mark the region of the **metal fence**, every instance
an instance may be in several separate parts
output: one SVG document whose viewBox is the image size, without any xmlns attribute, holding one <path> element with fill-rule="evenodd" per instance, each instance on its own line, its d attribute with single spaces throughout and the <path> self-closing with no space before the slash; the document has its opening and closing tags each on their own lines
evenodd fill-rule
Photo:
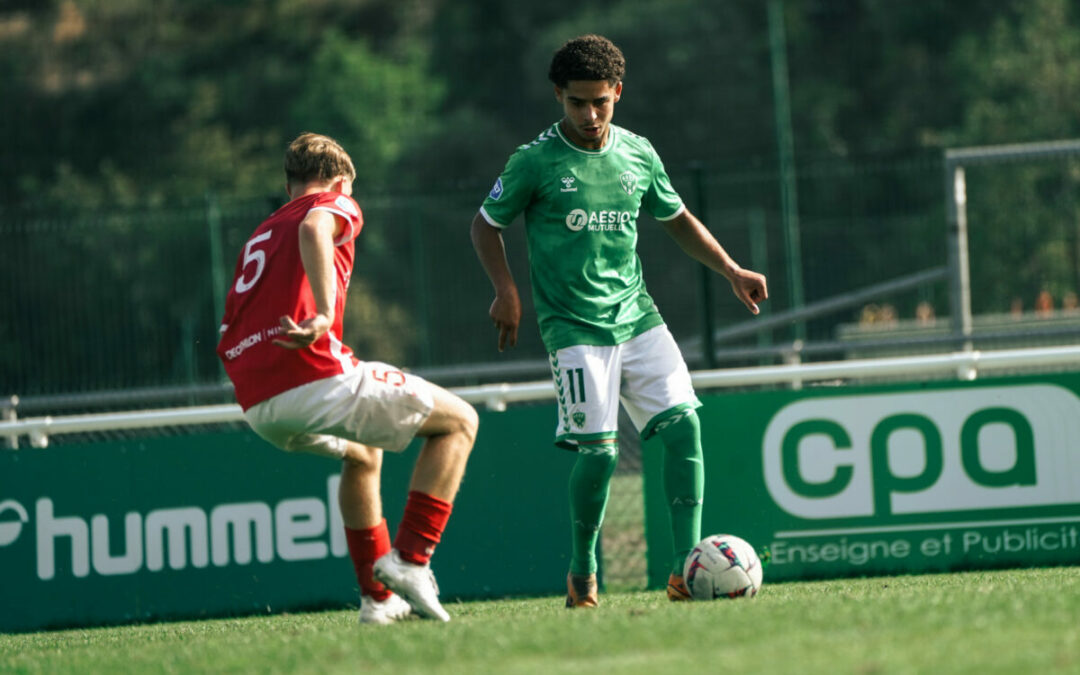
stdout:
<svg viewBox="0 0 1080 675">
<path fill-rule="evenodd" d="M 254 227 L 283 201 L 279 196 L 244 199 L 210 195 L 187 203 L 98 213 L 0 210 L 0 396 L 19 395 L 24 403 L 37 397 L 129 389 L 208 386 L 224 381 L 214 351 L 223 299 L 238 252 Z M 523 227 L 519 221 L 506 232 L 510 263 L 523 294 L 525 313 L 519 347 L 500 355 L 486 314 L 493 292 L 471 248 L 467 228 L 489 186 L 474 180 L 460 188 L 438 194 L 358 194 L 367 225 L 359 238 L 344 337 L 358 354 L 434 374 L 452 384 L 538 377 L 546 359 L 532 312 Z M 772 294 L 764 313 L 793 309 L 786 289 L 798 282 L 808 303 L 943 264 L 944 243 L 940 158 L 917 157 L 902 160 L 812 164 L 800 170 L 803 278 L 791 281 L 781 241 L 776 172 L 767 169 L 714 167 L 669 167 L 676 187 L 738 261 L 768 274 Z M 750 318 L 723 281 L 686 257 L 657 223 L 643 216 L 639 244 L 647 285 L 678 341 L 688 345 L 687 360 L 704 366 L 705 317 L 719 330 Z M 833 339 L 836 324 L 856 318 L 858 307 L 807 322 L 809 341 Z M 748 346 L 791 342 L 793 322 L 733 343 Z M 941 282 L 928 282 L 916 292 L 947 313 Z M 903 312 L 911 314 L 916 294 L 898 300 Z"/>
<path fill-rule="evenodd" d="M 801 260 L 794 264 L 783 247 L 777 172 L 765 168 L 709 166 L 669 167 L 676 187 L 740 263 L 768 274 L 771 297 L 754 320 L 729 292 L 725 281 L 687 258 L 655 221 L 642 217 L 639 248 L 649 289 L 693 368 L 842 358 L 852 340 L 883 354 L 912 351 L 890 344 L 900 340 L 938 350 L 959 348 L 946 329 L 951 311 L 945 275 L 947 195 L 942 180 L 945 158 L 930 155 L 905 158 L 812 162 L 799 166 Z M 238 253 L 253 227 L 283 201 L 279 196 L 243 199 L 208 195 L 188 203 L 99 213 L 0 210 L 0 397 L 16 396 L 30 415 L 58 403 L 95 410 L 127 390 L 138 390 L 121 409 L 173 392 L 172 405 L 230 399 L 214 350 L 224 294 Z M 518 347 L 499 355 L 486 313 L 493 293 L 471 249 L 467 228 L 487 188 L 475 180 L 439 194 L 359 194 L 367 224 L 360 236 L 344 337 L 358 355 L 406 366 L 448 386 L 544 377 L 548 366 L 532 311 L 523 227 L 517 222 L 505 233 L 511 263 L 526 308 Z M 976 329 L 977 348 L 1072 342 L 1080 333 L 1069 319 L 1076 312 L 1080 275 L 1080 208 L 1075 158 L 1067 157 L 971 167 L 967 179 L 972 305 L 976 316 L 1010 316 L 1010 321 Z M 793 305 L 790 289 L 797 284 L 805 305 Z"/>
</svg>

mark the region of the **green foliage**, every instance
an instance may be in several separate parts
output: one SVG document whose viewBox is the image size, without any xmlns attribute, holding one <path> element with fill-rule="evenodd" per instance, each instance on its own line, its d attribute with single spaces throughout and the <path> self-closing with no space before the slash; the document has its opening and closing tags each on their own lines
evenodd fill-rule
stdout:
<svg viewBox="0 0 1080 675">
<path fill-rule="evenodd" d="M 169 201 L 215 189 L 225 194 L 250 196 L 278 189 L 281 146 L 302 128 L 336 135 L 358 156 L 368 185 L 403 185 L 418 171 L 430 180 L 450 157 L 490 178 L 508 154 L 505 139 L 523 142 L 559 114 L 545 76 L 549 55 L 564 39 L 587 30 L 609 34 L 629 57 L 626 93 L 617 120 L 653 138 L 670 165 L 695 160 L 773 161 L 774 128 L 765 12 L 760 2 L 715 3 L 605 0 L 572 12 L 540 2 L 417 3 L 271 0 L 253 4 L 165 1 L 150 12 L 144 3 L 48 3 L 0 12 L 0 94 L 21 104 L 0 111 L 0 127 L 10 132 L 6 150 L 27 160 L 0 165 L 7 206 L 46 188 L 52 200 L 108 205 Z M 971 144 L 1053 138 L 1077 133 L 1080 31 L 1068 0 L 962 0 L 946 3 L 790 0 L 784 2 L 798 157 L 805 160 Z"/>
<path fill-rule="evenodd" d="M 0 163 L 3 201 L 10 207 L 39 197 L 43 189 L 52 203 L 80 208 L 172 202 L 201 196 L 208 188 L 231 196 L 253 196 L 280 189 L 282 147 L 302 129 L 341 135 L 347 147 L 363 157 L 363 178 L 382 181 L 412 135 L 422 131 L 440 94 L 440 86 L 428 79 L 426 53 L 418 41 L 405 38 L 412 26 L 397 26 L 413 19 L 388 2 L 355 3 L 329 0 L 315 5 L 278 0 L 255 3 L 196 3 L 166 0 L 149 11 L 145 3 L 61 3 L 18 12 L 0 12 L 0 72 L 11 75 L 0 80 L 0 94 L 22 104 L 3 108 L 0 127 L 9 132 L 8 149 L 24 161 Z M 357 26 L 389 28 L 401 38 L 376 50 Z"/>
<path fill-rule="evenodd" d="M 282 149 L 299 131 L 312 130 L 335 135 L 353 154 L 360 175 L 356 193 L 368 219 L 357 256 L 370 305 L 414 341 L 355 324 L 366 345 L 430 366 L 485 358 L 477 339 L 441 340 L 440 335 L 466 336 L 484 321 L 485 296 L 465 308 L 459 298 L 488 292 L 464 234 L 478 204 L 514 147 L 529 140 L 561 114 L 545 76 L 551 53 L 568 37 L 585 32 L 607 33 L 629 58 L 625 90 L 614 121 L 650 138 L 660 152 L 677 188 L 740 262 L 750 258 L 748 221 L 754 220 L 772 282 L 771 309 L 786 309 L 787 267 L 781 246 L 775 122 L 766 2 L 755 0 L 703 3 L 686 0 L 602 0 L 572 7 L 532 0 L 458 2 L 366 0 L 224 2 L 183 0 L 90 2 L 7 2 L 0 15 L 0 188 L 0 228 L 5 233 L 62 217 L 76 231 L 89 218 L 92 237 L 70 235 L 79 255 L 12 240 L 8 247 L 29 270 L 5 276 L 17 291 L 0 310 L 4 324 L 34 326 L 40 333 L 2 328 L 0 342 L 16 353 L 31 354 L 77 320 L 87 333 L 101 311 L 122 313 L 130 331 L 154 330 L 113 350 L 138 350 L 139 373 L 118 374 L 107 382 L 166 381 L 179 371 L 208 377 L 215 369 L 189 363 L 214 340 L 204 219 L 172 216 L 205 210 L 205 194 L 260 206 L 227 228 L 223 250 L 228 271 L 245 235 L 282 197 Z M 953 0 L 949 2 L 882 2 L 878 0 L 783 0 L 803 248 L 804 296 L 812 301 L 944 263 L 944 212 L 940 160 L 945 147 L 1080 137 L 1080 14 L 1070 0 Z M 1080 287 L 1080 240 L 1076 165 L 969 171 L 973 295 L 976 312 L 1003 312 L 1016 296 L 1026 305 L 1044 288 L 1056 297 Z M 646 255 L 647 278 L 678 338 L 698 329 L 700 307 L 692 263 L 665 253 Z M 65 391 L 74 384 L 42 380 L 13 356 L 0 359 L 0 379 L 20 390 Z M 71 341 L 53 363 L 84 363 L 93 360 Z M 74 277 L 100 291 L 75 304 L 68 289 Z M 721 324 L 743 319 L 740 308 L 720 293 Z M 519 357 L 543 356 L 527 325 Z M 812 326 L 810 338 L 832 339 L 835 320 Z M 667 241 L 645 232 L 642 245 L 666 252 Z M 524 258 L 511 261 L 518 279 L 527 284 Z M 906 317 L 915 298 L 895 300 Z M 702 194 L 690 166 L 703 167 Z"/>
<path fill-rule="evenodd" d="M 960 77 L 956 80 L 964 94 L 965 113 L 954 143 L 961 145 L 982 145 L 1068 138 L 1080 135 L 1080 12 L 1067 0 L 1035 0 L 1017 4 L 1024 8 L 1015 21 L 1006 16 L 998 18 L 985 34 L 967 36 L 956 44 L 953 59 Z"/>
<path fill-rule="evenodd" d="M 314 130 L 334 136 L 353 156 L 358 173 L 356 184 L 361 191 L 394 181 L 390 168 L 436 121 L 432 114 L 440 101 L 442 88 L 427 75 L 427 60 L 419 45 L 409 44 L 400 59 L 383 59 L 374 54 L 364 40 L 349 40 L 336 31 L 327 31 L 306 70 L 302 87 L 290 108 L 292 118 L 306 130 Z"/>
<path fill-rule="evenodd" d="M 357 24 L 405 35 L 394 26 L 413 18 L 388 2 L 358 3 L 329 0 L 315 5 L 279 0 L 256 3 L 179 2 L 166 0 L 151 7 L 139 2 L 82 3 L 60 2 L 17 11 L 0 10 L 0 74 L 0 96 L 21 103 L 0 108 L 0 128 L 6 135 L 0 171 L 0 211 L 12 261 L 7 265 L 20 291 L 3 306 L 8 325 L 34 326 L 0 338 L 14 356 L 0 360 L 0 378 L 8 392 L 24 395 L 209 381 L 221 378 L 213 351 L 216 337 L 208 224 L 204 194 L 265 204 L 266 195 L 283 195 L 282 150 L 289 139 L 307 128 L 339 136 L 357 159 L 360 191 L 390 179 L 392 165 L 428 125 L 441 88 L 427 77 L 426 54 L 415 40 L 375 43 L 357 32 Z M 379 313 L 383 321 L 352 330 L 362 345 L 386 348 L 386 358 L 403 355 L 411 340 L 372 334 L 372 325 L 396 332 L 407 319 L 394 298 L 366 299 L 359 314 Z M 271 209 L 244 209 L 245 222 L 228 221 L 222 264 L 226 277 L 246 236 Z M 40 235 L 43 223 L 62 216 L 51 237 Z M 74 328 L 83 338 L 60 341 Z"/>
<path fill-rule="evenodd" d="M 1023 8 L 1015 22 L 1001 16 L 985 34 L 968 36 L 957 44 L 953 55 L 966 104 L 963 122 L 955 134 L 957 144 L 978 145 L 1080 137 L 1080 13 L 1068 0 L 1038 0 L 1016 5 Z M 1014 299 L 1030 310 L 1039 291 L 1048 290 L 1059 302 L 1064 294 L 1080 290 L 1080 229 L 1080 160 L 1070 159 L 1047 163 L 967 169 L 968 211 L 974 309 L 981 312 L 1005 311 Z"/>
<path fill-rule="evenodd" d="M 602 593 L 602 606 L 594 611 L 565 611 L 560 597 L 447 604 L 453 619 L 449 624 L 415 621 L 389 626 L 357 626 L 355 610 L 0 636 L 0 671 L 26 673 L 264 672 L 273 673 L 577 673 L 584 671 L 629 673 L 692 672 L 708 664 L 724 672 L 753 673 L 950 672 L 1075 672 L 1080 666 L 1080 608 L 1076 567 L 773 584 L 767 583 L 754 600 L 669 603 L 661 592 Z"/>
<path fill-rule="evenodd" d="M 855 157 L 883 153 L 889 155 L 924 148 L 940 148 L 952 141 L 948 138 L 967 104 L 961 91 L 962 77 L 950 62 L 950 54 L 965 36 L 982 35 L 995 20 L 1012 18 L 1013 8 L 998 0 L 962 0 L 954 2 L 913 3 L 854 0 L 847 2 L 819 2 L 815 0 L 785 1 L 788 45 L 797 154 Z"/>
</svg>

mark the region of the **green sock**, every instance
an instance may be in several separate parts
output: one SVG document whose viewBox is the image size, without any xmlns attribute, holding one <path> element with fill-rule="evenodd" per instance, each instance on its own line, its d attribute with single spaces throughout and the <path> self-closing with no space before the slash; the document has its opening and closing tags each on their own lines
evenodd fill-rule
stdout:
<svg viewBox="0 0 1080 675">
<path fill-rule="evenodd" d="M 664 469 L 663 473 L 665 492 L 669 506 L 674 550 L 673 573 L 682 576 L 685 558 L 701 538 L 701 520 L 704 485 L 704 470 L 699 417 L 692 409 L 682 420 L 657 432 L 665 447 Z"/>
<path fill-rule="evenodd" d="M 618 447 L 616 443 L 580 445 L 577 460 L 571 472 L 569 483 L 572 542 L 571 572 L 575 574 L 591 574 L 597 572 L 596 546 L 607 502 L 611 477 L 617 462 Z"/>
</svg>

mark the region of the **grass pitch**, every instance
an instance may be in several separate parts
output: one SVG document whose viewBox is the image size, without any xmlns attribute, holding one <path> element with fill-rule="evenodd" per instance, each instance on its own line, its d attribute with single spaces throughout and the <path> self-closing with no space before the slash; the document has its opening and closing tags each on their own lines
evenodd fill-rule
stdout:
<svg viewBox="0 0 1080 675">
<path fill-rule="evenodd" d="M 454 619 L 449 625 L 416 620 L 389 626 L 357 626 L 355 610 L 9 635 L 0 635 L 0 673 L 427 673 L 866 673 L 1080 673 L 1080 567 L 766 584 L 756 599 L 670 604 L 659 591 L 606 593 L 600 610 L 567 612 L 556 597 L 447 604 Z"/>
</svg>

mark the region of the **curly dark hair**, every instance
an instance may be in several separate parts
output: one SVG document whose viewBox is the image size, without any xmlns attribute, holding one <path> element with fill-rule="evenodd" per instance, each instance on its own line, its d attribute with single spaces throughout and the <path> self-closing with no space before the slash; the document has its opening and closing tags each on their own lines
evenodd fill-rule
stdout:
<svg viewBox="0 0 1080 675">
<path fill-rule="evenodd" d="M 560 88 L 566 88 L 570 80 L 605 80 L 613 86 L 622 80 L 625 72 L 625 59 L 621 51 L 608 39 L 593 33 L 568 40 L 553 56 L 548 75 L 550 81 Z"/>
</svg>

